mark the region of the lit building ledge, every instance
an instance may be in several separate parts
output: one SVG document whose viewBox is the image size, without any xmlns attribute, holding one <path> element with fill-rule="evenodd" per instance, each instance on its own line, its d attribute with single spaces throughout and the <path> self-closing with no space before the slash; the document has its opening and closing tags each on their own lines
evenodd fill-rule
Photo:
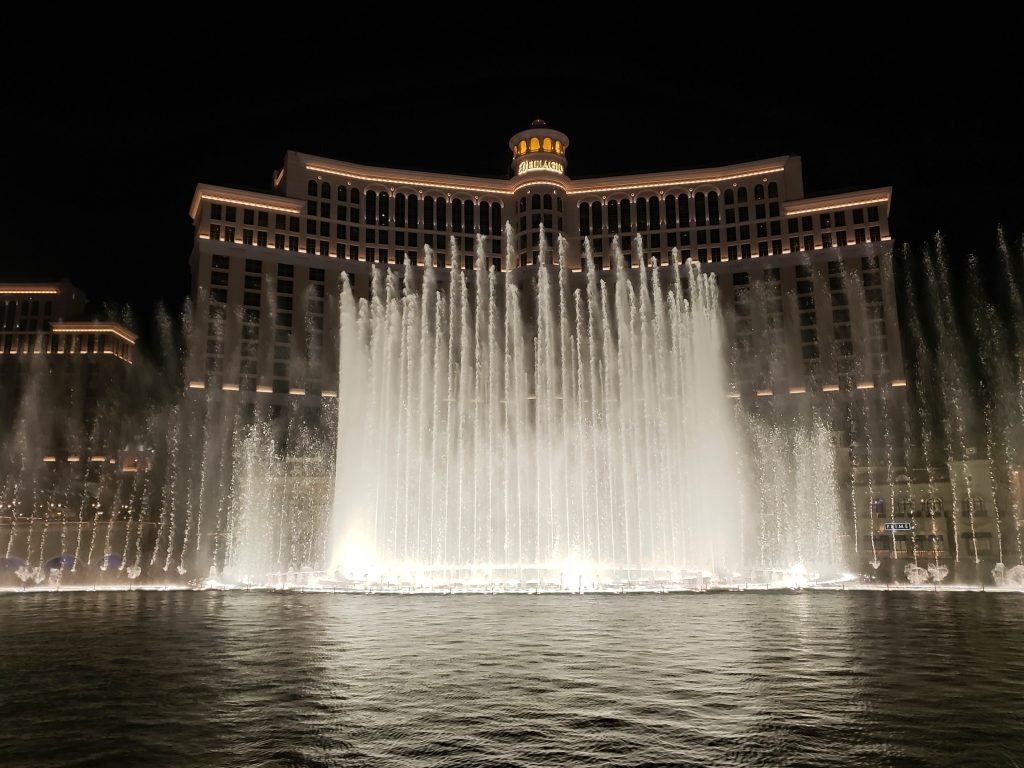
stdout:
<svg viewBox="0 0 1024 768">
<path fill-rule="evenodd" d="M 134 345 L 138 336 L 123 326 L 117 323 L 89 322 L 90 323 L 52 322 L 51 326 L 53 333 L 82 333 L 86 334 L 101 333 L 109 333 L 114 335 L 130 344 Z"/>
<path fill-rule="evenodd" d="M 190 389 L 205 389 L 205 383 L 201 381 L 190 381 L 188 385 Z"/>
<path fill-rule="evenodd" d="M 861 382 L 856 385 L 857 390 L 866 390 L 874 388 L 874 383 L 869 381 Z"/>
<path fill-rule="evenodd" d="M 301 396 L 306 394 L 305 389 L 303 388 L 290 388 L 288 394 Z"/>
<path fill-rule="evenodd" d="M 222 391 L 232 391 L 236 392 L 239 391 L 239 384 L 222 384 Z"/>
<path fill-rule="evenodd" d="M 46 463 L 51 463 L 56 462 L 56 456 L 44 456 L 43 461 Z"/>
<path fill-rule="evenodd" d="M 58 287 L 49 285 L 13 284 L 0 284 L 0 295 L 56 295 L 61 292 Z"/>
<path fill-rule="evenodd" d="M 755 393 L 759 397 L 764 397 L 771 396 L 774 394 L 772 389 L 760 389 Z"/>
<path fill-rule="evenodd" d="M 789 394 L 806 394 L 806 387 L 802 386 L 793 386 L 789 388 Z"/>
<path fill-rule="evenodd" d="M 72 463 L 80 461 L 80 457 L 77 455 L 69 455 L 67 459 L 68 462 L 72 462 Z"/>
<path fill-rule="evenodd" d="M 727 396 L 731 399 L 739 399 L 741 395 L 737 392 L 730 392 Z"/>
<path fill-rule="evenodd" d="M 827 384 L 822 386 L 822 392 L 836 392 L 840 389 L 838 384 Z"/>
<path fill-rule="evenodd" d="M 333 390 L 324 390 L 321 395 L 326 398 L 336 398 L 339 394 Z"/>
<path fill-rule="evenodd" d="M 907 383 L 905 379 L 894 379 L 891 384 L 894 387 L 906 387 Z"/>
<path fill-rule="evenodd" d="M 106 461 L 106 457 L 101 455 L 95 455 L 90 457 L 90 461 L 93 462 L 104 462 Z"/>
<path fill-rule="evenodd" d="M 256 387 L 256 392 L 265 394 L 273 392 L 272 386 L 260 385 Z"/>
</svg>

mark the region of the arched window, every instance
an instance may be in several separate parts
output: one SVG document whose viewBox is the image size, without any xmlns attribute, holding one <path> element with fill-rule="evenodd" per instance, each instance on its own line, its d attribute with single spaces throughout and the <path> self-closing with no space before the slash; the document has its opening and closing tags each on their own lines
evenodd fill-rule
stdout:
<svg viewBox="0 0 1024 768">
<path fill-rule="evenodd" d="M 563 198 L 559 197 L 556 200 L 556 206 L 557 210 L 559 213 L 563 212 L 563 206 L 562 199 Z"/>
<path fill-rule="evenodd" d="M 728 187 L 724 193 L 724 204 L 728 206 L 729 205 L 733 205 L 735 201 L 734 191 Z"/>
<path fill-rule="evenodd" d="M 418 227 L 418 212 L 417 197 L 414 195 L 408 195 L 408 225 L 410 228 L 414 228 Z"/>
<path fill-rule="evenodd" d="M 551 194 L 545 194 L 543 198 L 543 206 L 545 210 L 551 210 L 553 206 L 553 202 Z"/>
<path fill-rule="evenodd" d="M 593 202 L 591 208 L 592 229 L 595 234 L 600 234 L 603 228 L 602 213 L 602 204 L 599 202 Z"/>
<path fill-rule="evenodd" d="M 705 197 L 704 193 L 697 193 L 694 197 L 694 203 L 696 223 L 699 226 L 706 226 L 707 222 L 706 213 Z"/>
<path fill-rule="evenodd" d="M 307 185 L 307 192 L 308 196 L 317 196 L 317 182 L 314 180 L 310 180 Z"/>
<path fill-rule="evenodd" d="M 748 203 L 748 191 L 746 187 L 741 186 L 737 190 L 737 203 Z"/>
<path fill-rule="evenodd" d="M 590 234 L 590 204 L 585 202 L 580 204 L 579 208 L 580 222 L 580 233 L 582 236 L 586 236 Z"/>
<path fill-rule="evenodd" d="M 524 139 L 519 142 L 519 154 L 521 155 L 526 154 L 527 150 L 527 143 Z"/>
<path fill-rule="evenodd" d="M 536 152 L 540 150 L 540 140 L 536 137 L 530 138 L 530 152 Z"/>
<path fill-rule="evenodd" d="M 321 187 L 321 197 L 328 198 L 328 200 L 331 196 L 331 190 L 330 185 L 326 182 L 322 182 Z"/>
<path fill-rule="evenodd" d="M 687 228 L 690 224 L 689 199 L 688 195 L 682 194 L 678 197 L 678 212 L 679 226 L 682 228 Z"/>
<path fill-rule="evenodd" d="M 563 154 L 562 153 L 562 146 L 560 140 L 556 140 L 555 143 L 555 153 L 559 155 Z"/>
<path fill-rule="evenodd" d="M 525 196 L 520 198 L 519 205 L 518 209 L 520 213 L 523 213 L 527 210 L 526 205 L 527 201 Z"/>
<path fill-rule="evenodd" d="M 764 186 L 761 184 L 757 184 L 754 189 L 754 197 L 755 201 L 764 200 Z"/>
<path fill-rule="evenodd" d="M 347 191 L 345 185 L 339 185 L 338 189 L 337 196 L 338 201 L 343 202 L 347 201 Z"/>
<path fill-rule="evenodd" d="M 456 199 L 451 202 L 451 211 L 452 227 L 453 231 L 462 231 L 462 201 Z"/>
<path fill-rule="evenodd" d="M 552 152 L 553 144 L 551 138 L 545 137 L 542 144 L 544 152 Z"/>
<path fill-rule="evenodd" d="M 502 235 L 502 223 L 501 221 L 502 215 L 500 203 L 495 202 L 491 204 L 491 230 L 494 235 Z"/>
<path fill-rule="evenodd" d="M 609 232 L 613 234 L 618 233 L 619 223 L 619 206 L 617 200 L 611 200 L 608 204 L 608 222 Z"/>
<path fill-rule="evenodd" d="M 385 192 L 378 193 L 379 222 L 380 226 L 387 226 L 389 222 L 389 195 Z"/>
<path fill-rule="evenodd" d="M 676 228 L 677 224 L 676 209 L 676 200 L 674 195 L 668 195 L 665 200 L 665 210 L 667 227 L 670 229 Z"/>
<path fill-rule="evenodd" d="M 490 225 L 490 218 L 489 214 L 490 204 L 485 201 L 480 203 L 480 214 L 479 218 L 480 224 L 480 231 L 482 235 L 490 235 L 489 223 Z"/>
<path fill-rule="evenodd" d="M 778 187 L 777 183 L 773 181 L 768 184 L 768 198 L 778 198 Z"/>
<path fill-rule="evenodd" d="M 398 193 L 395 198 L 395 220 L 396 226 L 402 227 L 406 227 L 406 199 L 404 194 Z"/>
<path fill-rule="evenodd" d="M 351 188 L 349 196 L 351 205 L 352 204 L 358 205 L 360 201 L 360 190 L 357 188 Z"/>
<path fill-rule="evenodd" d="M 651 229 L 660 229 L 661 225 L 660 206 L 660 202 L 658 196 L 653 196 L 648 200 L 649 212 L 649 223 Z"/>
<path fill-rule="evenodd" d="M 473 232 L 475 229 L 475 215 L 474 211 L 475 205 L 474 201 L 470 200 L 466 200 L 464 203 L 464 216 L 465 232 Z"/>
<path fill-rule="evenodd" d="M 709 224 L 716 225 L 720 224 L 718 193 L 713 191 L 708 193 L 707 199 L 708 201 Z"/>
<path fill-rule="evenodd" d="M 647 219 L 647 202 L 646 198 L 641 197 L 636 199 L 635 203 L 636 207 L 636 227 L 638 231 L 646 231 L 648 222 Z"/>
<path fill-rule="evenodd" d="M 541 209 L 541 196 L 538 194 L 534 194 L 531 199 L 531 209 L 536 211 Z"/>
<path fill-rule="evenodd" d="M 445 197 L 438 197 L 436 203 L 436 219 L 437 217 L 436 228 L 439 231 L 445 231 L 447 228 L 447 205 Z"/>
<path fill-rule="evenodd" d="M 423 201 L 423 229 L 429 229 L 433 228 L 434 222 L 434 200 L 431 196 L 426 196 Z"/>
<path fill-rule="evenodd" d="M 364 220 L 366 224 L 376 224 L 376 206 L 377 196 L 375 192 L 367 190 L 365 198 L 365 218 Z"/>
<path fill-rule="evenodd" d="M 625 233 L 629 232 L 632 227 L 631 222 L 631 215 L 630 200 L 627 198 L 623 198 L 620 203 L 620 217 L 621 231 Z"/>
</svg>

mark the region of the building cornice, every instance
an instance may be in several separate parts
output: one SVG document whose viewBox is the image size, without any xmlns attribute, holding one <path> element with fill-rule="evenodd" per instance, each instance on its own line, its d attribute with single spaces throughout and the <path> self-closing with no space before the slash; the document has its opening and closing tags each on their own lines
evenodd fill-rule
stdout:
<svg viewBox="0 0 1024 768">
<path fill-rule="evenodd" d="M 278 195 L 264 193 L 243 191 L 235 189 L 200 183 L 196 188 L 190 208 L 190 215 L 193 221 L 197 220 L 199 209 L 203 199 L 232 205 L 245 206 L 285 213 L 300 213 L 303 208 L 302 202 L 294 199 Z"/>
<path fill-rule="evenodd" d="M 782 207 L 785 215 L 796 215 L 809 214 L 843 208 L 873 204 L 889 203 L 891 199 L 892 187 L 882 187 L 866 190 L 859 190 L 851 192 L 815 197 L 783 202 Z"/>
<path fill-rule="evenodd" d="M 133 345 L 138 337 L 126 328 L 118 323 L 106 322 L 70 322 L 56 321 L 51 323 L 52 332 L 57 333 L 110 333 Z"/>
</svg>

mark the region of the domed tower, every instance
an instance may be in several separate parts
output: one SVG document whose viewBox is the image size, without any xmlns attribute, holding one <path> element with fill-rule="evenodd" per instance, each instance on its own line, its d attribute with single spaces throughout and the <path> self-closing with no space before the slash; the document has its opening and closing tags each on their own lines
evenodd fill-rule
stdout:
<svg viewBox="0 0 1024 768">
<path fill-rule="evenodd" d="M 566 152 L 569 142 L 568 138 L 564 133 L 549 128 L 541 118 L 533 121 L 530 128 L 516 134 L 510 139 L 509 146 L 512 151 L 513 161 L 513 175 L 517 177 L 535 173 L 549 173 L 561 176 L 565 174 L 566 166 Z"/>
<path fill-rule="evenodd" d="M 538 264 L 542 230 L 548 249 L 548 259 L 554 259 L 554 248 L 559 234 L 567 232 L 565 190 L 566 153 L 569 141 L 565 134 L 549 128 L 543 120 L 536 119 L 529 128 L 514 135 L 509 143 L 513 158 L 512 168 L 515 185 L 515 216 L 511 219 L 516 232 L 515 248 L 519 264 L 509 265 L 510 269 Z"/>
</svg>

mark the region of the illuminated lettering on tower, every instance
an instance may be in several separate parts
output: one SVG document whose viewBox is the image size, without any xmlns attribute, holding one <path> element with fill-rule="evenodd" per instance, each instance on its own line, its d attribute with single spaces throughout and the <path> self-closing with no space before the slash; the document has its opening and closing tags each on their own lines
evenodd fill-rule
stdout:
<svg viewBox="0 0 1024 768">
<path fill-rule="evenodd" d="M 534 171 L 551 171 L 560 174 L 564 174 L 564 166 L 560 163 L 552 161 L 542 160 L 527 160 L 519 163 L 517 173 L 521 174 Z"/>
</svg>

